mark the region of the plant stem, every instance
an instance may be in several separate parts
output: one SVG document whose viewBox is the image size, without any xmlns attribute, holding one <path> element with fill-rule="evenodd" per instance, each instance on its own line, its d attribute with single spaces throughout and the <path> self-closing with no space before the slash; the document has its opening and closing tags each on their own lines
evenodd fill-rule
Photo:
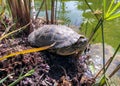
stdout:
<svg viewBox="0 0 120 86">
<path fill-rule="evenodd" d="M 109 76 L 110 79 L 120 68 L 120 63 Z"/>
<path fill-rule="evenodd" d="M 110 64 L 114 58 L 120 47 L 120 43 L 119 45 L 114 53 L 112 57 L 110 57 L 110 58 L 106 63 L 105 65 L 106 69 L 107 70 Z M 99 74 L 103 71 L 103 67 L 97 74 L 94 78 L 95 80 L 97 78 Z"/>
<path fill-rule="evenodd" d="M 7 86 L 15 86 L 18 82 L 26 77 L 30 76 L 36 71 L 33 69 L 29 71 L 24 75 L 20 77 L 10 84 Z"/>
<path fill-rule="evenodd" d="M 92 9 L 88 3 L 88 2 L 89 1 L 85 0 L 85 2 L 91 11 L 93 13 L 94 13 L 93 9 Z M 99 17 L 98 19 L 97 15 L 94 14 L 94 15 L 99 21 Z"/>
<path fill-rule="evenodd" d="M 102 22 L 102 17 L 98 22 L 95 28 L 92 32 L 88 41 L 88 43 L 89 43 L 98 29 L 103 21 Z"/>
<path fill-rule="evenodd" d="M 46 23 L 49 24 L 49 20 L 48 13 L 47 5 L 47 1 L 45 0 L 45 8 L 46 12 L 45 10 L 46 14 Z"/>
<path fill-rule="evenodd" d="M 55 6 L 56 4 L 55 9 L 55 23 L 57 23 L 56 16 L 57 18 L 57 0 L 56 1 Z"/>
<path fill-rule="evenodd" d="M 106 70 L 107 70 L 114 58 L 118 51 L 120 47 L 120 43 L 116 50 L 112 57 L 111 57 L 109 62 L 106 68 Z"/>
<path fill-rule="evenodd" d="M 36 18 L 34 19 L 37 19 L 41 9 L 44 3 L 44 0 L 43 0 L 38 11 L 36 15 Z"/>
<path fill-rule="evenodd" d="M 54 0 L 51 0 L 51 24 L 55 23 L 54 22 Z"/>
<path fill-rule="evenodd" d="M 105 24 L 101 23 L 101 28 L 102 36 L 102 40 L 103 52 L 103 73 L 104 75 L 106 70 L 105 67 L 105 47 L 104 34 L 104 25 Z M 102 21 L 103 21 L 103 20 L 102 19 Z"/>
</svg>

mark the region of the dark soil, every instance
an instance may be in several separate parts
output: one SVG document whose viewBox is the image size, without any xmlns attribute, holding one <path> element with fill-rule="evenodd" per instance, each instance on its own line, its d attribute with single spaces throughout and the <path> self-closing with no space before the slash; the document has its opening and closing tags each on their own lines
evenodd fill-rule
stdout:
<svg viewBox="0 0 120 86">
<path fill-rule="evenodd" d="M 21 80 L 16 86 L 91 86 L 92 83 L 94 83 L 94 81 L 92 78 L 91 72 L 88 69 L 86 63 L 88 56 L 84 55 L 80 56 L 82 57 L 77 58 L 74 56 L 67 56 L 65 57 L 53 54 L 46 51 L 42 51 L 44 52 L 39 52 L 31 53 L 23 55 L 18 55 L 7 59 L 3 61 L 0 61 L 0 79 L 2 79 L 8 75 L 9 74 L 13 74 L 6 79 L 0 86 L 7 86 L 11 83 L 18 79 L 21 74 L 23 75 L 29 71 L 29 70 L 33 69 L 35 70 L 34 74 Z M 19 38 L 7 39 L 3 40 L 0 44 L 0 57 L 7 55 L 11 53 L 31 48 L 27 42 L 27 38 L 23 37 L 25 38 Z"/>
</svg>

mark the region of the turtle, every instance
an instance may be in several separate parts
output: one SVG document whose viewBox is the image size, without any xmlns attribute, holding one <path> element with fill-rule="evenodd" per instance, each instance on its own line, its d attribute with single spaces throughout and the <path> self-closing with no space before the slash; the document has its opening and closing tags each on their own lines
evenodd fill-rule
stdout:
<svg viewBox="0 0 120 86">
<path fill-rule="evenodd" d="M 50 24 L 52 25 L 44 25 L 35 30 L 28 35 L 28 41 L 31 46 L 36 47 L 41 47 L 51 45 L 53 43 L 54 43 L 56 44 L 49 49 L 47 50 L 50 52 L 55 53 L 59 55 L 65 56 L 74 54 L 78 52 L 83 52 L 83 50 L 84 50 L 86 46 L 88 41 L 86 37 L 83 35 L 79 34 L 73 30 L 71 30 L 73 29 L 64 25 L 56 25 L 52 24 L 54 25 Z"/>
</svg>

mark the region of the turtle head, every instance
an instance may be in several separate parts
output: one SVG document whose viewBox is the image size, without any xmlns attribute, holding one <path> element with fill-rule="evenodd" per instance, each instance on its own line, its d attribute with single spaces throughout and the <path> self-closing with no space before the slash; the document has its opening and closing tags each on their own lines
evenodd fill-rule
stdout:
<svg viewBox="0 0 120 86">
<path fill-rule="evenodd" d="M 65 55 L 63 56 L 67 55 L 71 55 L 77 53 L 81 54 L 85 49 L 88 42 L 87 38 L 81 35 L 75 44 L 71 45 L 72 46 L 64 47 L 56 50 L 58 51 L 56 53 L 60 55 Z"/>
<path fill-rule="evenodd" d="M 79 52 L 80 51 L 81 52 L 85 49 L 88 42 L 88 40 L 85 36 L 81 35 L 77 41 L 74 46 L 74 50 L 75 49 Z"/>
</svg>

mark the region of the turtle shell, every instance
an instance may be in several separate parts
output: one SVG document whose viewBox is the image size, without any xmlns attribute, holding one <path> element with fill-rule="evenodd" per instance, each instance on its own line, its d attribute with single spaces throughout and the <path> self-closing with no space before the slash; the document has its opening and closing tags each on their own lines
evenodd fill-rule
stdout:
<svg viewBox="0 0 120 86">
<path fill-rule="evenodd" d="M 78 40 L 82 35 L 81 35 L 74 31 L 70 28 L 66 26 L 62 25 L 45 25 L 41 27 L 36 30 L 33 31 L 28 37 L 28 41 L 30 44 L 31 45 L 37 47 L 47 46 L 52 44 L 55 43 L 55 45 L 50 49 L 54 52 L 56 52 L 57 49 L 59 49 L 59 53 L 57 54 L 64 53 L 65 51 L 69 51 L 67 52 L 63 55 L 67 54 L 65 55 L 69 55 L 70 53 L 75 51 L 77 49 L 71 49 L 75 46 L 73 46 Z M 83 44 L 80 40 L 80 44 L 81 42 L 83 46 L 84 42 L 83 41 Z"/>
</svg>

